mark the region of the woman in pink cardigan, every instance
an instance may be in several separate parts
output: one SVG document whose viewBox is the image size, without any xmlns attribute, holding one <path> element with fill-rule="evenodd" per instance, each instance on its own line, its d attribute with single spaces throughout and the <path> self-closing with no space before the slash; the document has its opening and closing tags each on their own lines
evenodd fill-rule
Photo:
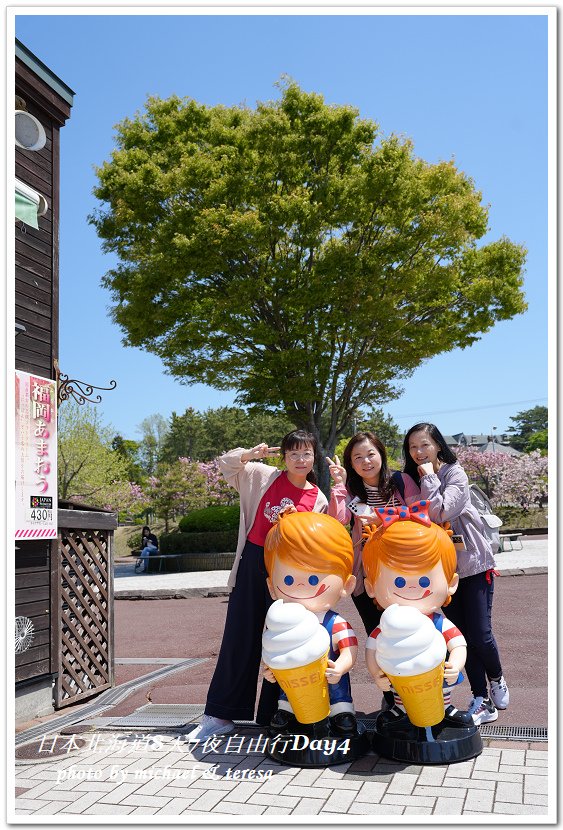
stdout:
<svg viewBox="0 0 563 830">
<path fill-rule="evenodd" d="M 261 643 L 266 613 L 272 601 L 266 582 L 267 576 L 264 561 L 264 539 L 282 510 L 327 512 L 327 499 L 316 485 L 313 470 L 317 445 L 315 437 L 306 431 L 296 429 L 284 437 L 279 448 L 262 443 L 249 450 L 238 448 L 227 453 L 219 459 L 220 471 L 240 495 L 240 525 L 235 561 L 228 582 L 231 589 L 222 644 L 208 694 L 202 724 L 190 735 L 192 739 L 202 740 L 213 735 L 222 735 L 234 730 L 234 720 L 254 720 L 257 681 L 261 662 Z M 278 684 L 264 683 L 255 720 L 266 726 L 277 709 L 279 690 Z M 261 463 L 261 459 L 282 455 L 285 470 Z"/>
<path fill-rule="evenodd" d="M 372 432 L 359 432 L 351 438 L 344 451 L 342 466 L 336 455 L 334 460 L 327 458 L 330 473 L 334 483 L 331 490 L 328 514 L 336 518 L 343 524 L 350 523 L 354 553 L 354 563 L 353 572 L 356 577 L 356 585 L 352 598 L 368 635 L 378 626 L 381 613 L 364 590 L 364 574 L 361 557 L 363 544 L 362 533 L 364 522 L 380 524 L 380 519 L 375 515 L 360 517 L 352 514 L 346 505 L 355 497 L 363 504 L 373 508 L 408 504 L 420 497 L 419 491 L 410 476 L 389 472 L 386 449 L 382 442 Z"/>
<path fill-rule="evenodd" d="M 350 523 L 354 554 L 353 572 L 356 578 L 356 585 L 352 597 L 368 636 L 378 626 L 382 612 L 365 591 L 362 558 L 363 538 L 362 534 L 364 523 L 380 524 L 381 520 L 375 513 L 375 508 L 409 503 L 419 498 L 418 489 L 410 477 L 397 472 L 391 474 L 388 467 L 386 449 L 382 442 L 371 432 L 360 432 L 353 436 L 345 448 L 341 466 L 337 455 L 334 460 L 327 458 L 330 474 L 334 482 L 327 513 L 336 518 L 343 524 Z M 346 506 L 354 497 L 372 509 L 372 514 L 367 516 L 353 515 Z M 393 693 L 385 692 L 382 708 L 393 706 Z"/>
</svg>

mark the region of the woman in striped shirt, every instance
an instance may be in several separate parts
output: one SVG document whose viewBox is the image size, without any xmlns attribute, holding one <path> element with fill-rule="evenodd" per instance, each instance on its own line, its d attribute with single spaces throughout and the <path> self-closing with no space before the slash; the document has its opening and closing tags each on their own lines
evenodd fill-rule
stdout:
<svg viewBox="0 0 563 830">
<path fill-rule="evenodd" d="M 337 455 L 334 460 L 327 458 L 330 474 L 334 482 L 331 491 L 328 513 L 344 524 L 350 523 L 354 548 L 354 563 L 353 572 L 356 577 L 356 585 L 352 597 L 368 635 L 379 623 L 381 612 L 365 592 L 363 581 L 364 575 L 361 558 L 363 543 L 362 531 L 364 522 L 380 524 L 380 519 L 375 514 L 375 508 L 407 504 L 420 498 L 419 491 L 410 476 L 399 473 L 391 474 L 388 467 L 386 449 L 382 442 L 371 432 L 358 432 L 349 442 L 344 451 L 342 466 Z M 354 516 L 346 506 L 355 497 L 373 509 L 373 516 Z"/>
</svg>

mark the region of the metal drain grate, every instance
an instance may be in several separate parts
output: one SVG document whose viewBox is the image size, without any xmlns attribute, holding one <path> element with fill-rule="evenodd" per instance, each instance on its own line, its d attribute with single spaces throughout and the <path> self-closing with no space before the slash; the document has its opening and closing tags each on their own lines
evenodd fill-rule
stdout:
<svg viewBox="0 0 563 830">
<path fill-rule="evenodd" d="M 195 726 L 203 714 L 205 708 L 203 704 L 146 704 L 129 715 L 110 720 L 96 728 L 109 730 L 128 729 L 182 728 L 191 725 Z M 255 726 L 254 721 L 245 721 L 237 720 L 237 727 Z"/>
<path fill-rule="evenodd" d="M 140 729 L 163 728 L 182 728 L 198 719 L 203 713 L 205 705 L 199 704 L 148 704 L 141 707 L 131 714 L 107 722 L 100 728 L 112 730 L 136 728 Z"/>
<path fill-rule="evenodd" d="M 480 725 L 479 729 L 482 737 L 491 739 L 495 738 L 508 740 L 535 741 L 539 742 L 548 740 L 547 727 L 521 726 L 503 726 L 494 723 Z M 364 718 L 357 718 L 363 722 L 369 732 L 375 729 L 376 719 Z"/>
<path fill-rule="evenodd" d="M 509 740 L 516 740 L 546 742 L 548 739 L 548 732 L 547 727 L 519 726 L 502 726 L 494 724 L 484 724 L 480 726 L 480 733 L 483 738 L 495 738 Z"/>
</svg>

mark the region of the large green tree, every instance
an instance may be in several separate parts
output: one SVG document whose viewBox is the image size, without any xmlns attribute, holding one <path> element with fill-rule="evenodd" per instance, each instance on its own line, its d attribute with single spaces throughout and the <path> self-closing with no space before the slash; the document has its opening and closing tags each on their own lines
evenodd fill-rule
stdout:
<svg viewBox="0 0 563 830">
<path fill-rule="evenodd" d="M 125 460 L 127 467 L 127 476 L 130 481 L 138 481 L 145 475 L 139 458 L 140 442 L 124 438 L 120 434 L 116 434 L 113 438 L 111 444 L 111 448 L 119 454 Z"/>
<path fill-rule="evenodd" d="M 141 439 L 138 443 L 137 460 L 145 475 L 150 475 L 154 474 L 161 459 L 164 445 L 168 431 L 168 424 L 165 418 L 160 414 L 156 413 L 143 419 L 136 430 L 141 433 Z"/>
<path fill-rule="evenodd" d="M 517 449 L 524 452 L 531 452 L 536 449 L 546 453 L 548 448 L 548 408 L 544 406 L 535 406 L 534 408 L 520 412 L 515 416 L 509 419 L 513 422 L 513 426 L 509 427 L 507 432 L 510 436 L 510 443 Z"/>
<path fill-rule="evenodd" d="M 370 431 L 376 435 L 382 441 L 386 448 L 389 458 L 400 459 L 401 455 L 403 440 L 403 435 L 398 425 L 395 423 L 390 415 L 386 415 L 380 408 L 374 408 L 368 412 L 359 412 L 356 424 L 357 429 L 363 431 Z"/>
<path fill-rule="evenodd" d="M 225 406 L 216 408 L 209 408 L 202 412 L 197 411 L 190 407 L 181 415 L 173 412 L 170 418 L 168 430 L 162 447 L 161 460 L 172 464 L 180 457 L 186 457 L 195 460 L 208 461 L 237 446 L 251 447 L 263 441 L 271 445 L 277 444 L 286 433 L 293 429 L 293 425 L 283 415 L 257 411 L 251 412 L 239 407 Z"/>
<path fill-rule="evenodd" d="M 61 500 L 73 500 L 101 507 L 108 505 L 115 506 L 117 491 L 124 490 L 129 492 L 128 473 L 128 462 L 120 453 L 112 448 L 112 440 L 114 433 L 110 426 L 105 426 L 98 411 L 92 405 L 80 406 L 72 400 L 62 403 L 58 413 L 58 493 Z M 123 499 L 121 494 L 117 500 L 120 506 Z"/>
<path fill-rule="evenodd" d="M 323 453 L 330 453 L 360 407 L 378 405 L 401 394 L 397 383 L 427 359 L 442 352 L 470 345 L 499 320 L 509 319 L 527 308 L 521 291 L 525 249 L 505 238 L 478 246 L 487 229 L 487 210 L 471 179 L 448 160 L 432 164 L 416 157 L 411 140 L 381 135 L 375 122 L 360 118 L 356 108 L 326 104 L 321 95 L 306 92 L 290 81 L 283 83 L 279 99 L 255 106 L 209 106 L 175 96 L 165 100 L 149 97 L 143 111 L 117 125 L 116 150 L 98 170 L 97 198 L 103 203 L 91 218 L 106 251 L 115 253 L 120 261 L 102 280 L 114 298 L 113 317 L 125 334 L 124 342 L 159 354 L 170 373 L 187 383 L 203 382 L 220 389 L 236 389 L 239 403 L 282 412 L 290 422 L 319 434 Z"/>
</svg>

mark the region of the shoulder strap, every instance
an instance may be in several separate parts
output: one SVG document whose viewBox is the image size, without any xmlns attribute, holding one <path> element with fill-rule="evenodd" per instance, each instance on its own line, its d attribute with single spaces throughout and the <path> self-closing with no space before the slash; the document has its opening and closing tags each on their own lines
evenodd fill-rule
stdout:
<svg viewBox="0 0 563 830">
<path fill-rule="evenodd" d="M 337 613 L 333 610 L 329 609 L 325 614 L 322 624 L 326 629 L 332 638 L 332 630 Z"/>
<path fill-rule="evenodd" d="M 404 502 L 405 495 L 405 486 L 404 481 L 402 475 L 400 471 L 394 471 L 391 476 L 391 479 L 395 487 L 399 492 Z"/>
</svg>

